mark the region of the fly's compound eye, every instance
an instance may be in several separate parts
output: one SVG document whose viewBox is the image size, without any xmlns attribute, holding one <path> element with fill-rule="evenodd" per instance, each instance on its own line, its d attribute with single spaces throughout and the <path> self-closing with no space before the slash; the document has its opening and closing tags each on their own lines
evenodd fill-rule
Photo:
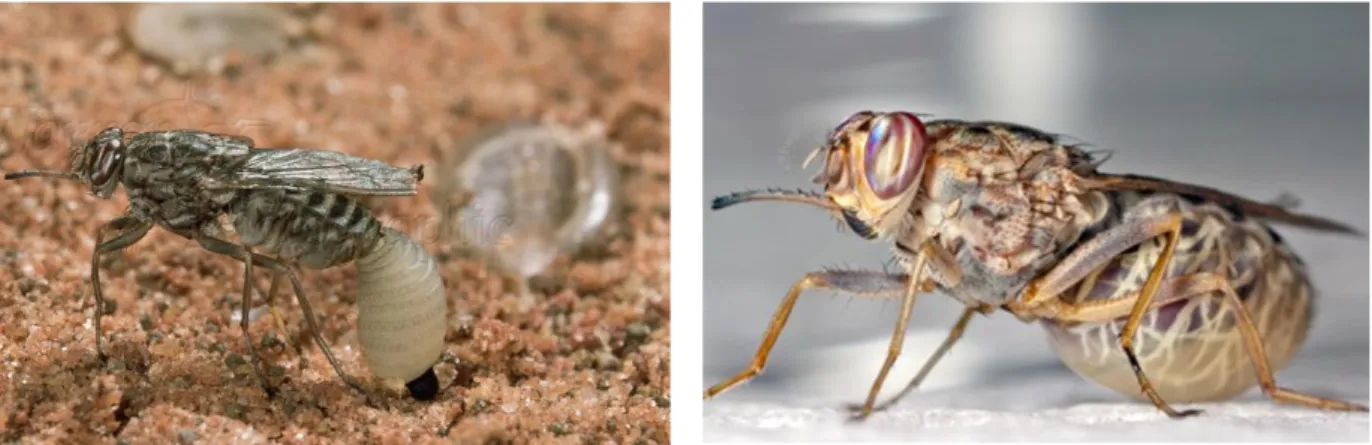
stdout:
<svg viewBox="0 0 1372 445">
<path fill-rule="evenodd" d="M 919 176 L 925 155 L 927 140 L 926 130 L 922 122 L 914 114 L 903 112 L 896 112 L 879 115 L 872 120 L 863 152 L 864 177 L 869 188 L 881 199 L 895 198 L 908 190 Z"/>
<path fill-rule="evenodd" d="M 103 141 L 102 145 L 98 146 L 93 154 L 89 155 L 91 159 L 88 172 L 92 183 L 98 186 L 105 184 L 111 179 L 117 168 L 122 161 L 123 155 L 122 141 L 118 140 L 110 140 L 108 141 Z"/>
</svg>

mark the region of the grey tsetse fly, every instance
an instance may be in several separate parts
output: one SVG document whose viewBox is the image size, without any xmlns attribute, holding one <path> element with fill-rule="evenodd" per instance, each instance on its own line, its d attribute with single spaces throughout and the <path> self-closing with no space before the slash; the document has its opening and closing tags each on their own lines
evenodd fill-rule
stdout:
<svg viewBox="0 0 1372 445">
<path fill-rule="evenodd" d="M 359 330 L 366 362 L 379 377 L 404 379 L 415 398 L 432 399 L 437 391 L 437 379 L 431 368 L 442 351 L 447 308 L 442 283 L 430 257 L 415 243 L 396 230 L 385 228 L 355 197 L 416 195 L 423 167 L 401 168 L 378 161 L 325 150 L 255 148 L 250 138 L 191 130 L 158 131 L 129 134 L 118 128 L 106 128 L 86 145 L 73 148 L 69 171 L 29 170 L 5 174 L 7 180 L 38 176 L 78 180 L 86 184 L 94 197 L 109 198 L 122 183 L 131 203 L 125 215 L 105 224 L 99 231 L 91 264 L 91 281 L 97 309 L 94 313 L 97 354 L 104 361 L 101 322 L 104 305 L 98 266 L 100 257 L 137 243 L 156 225 L 193 241 L 209 251 L 238 259 L 245 265 L 241 327 L 256 376 L 269 396 L 274 394 L 248 332 L 255 265 L 273 272 L 268 300 L 276 293 L 276 273 L 288 275 L 312 336 L 338 375 L 347 383 L 365 394 L 361 386 L 344 372 L 321 335 L 293 264 L 320 269 L 355 261 L 359 270 Z M 229 227 L 237 234 L 238 242 L 229 241 Z"/>
</svg>

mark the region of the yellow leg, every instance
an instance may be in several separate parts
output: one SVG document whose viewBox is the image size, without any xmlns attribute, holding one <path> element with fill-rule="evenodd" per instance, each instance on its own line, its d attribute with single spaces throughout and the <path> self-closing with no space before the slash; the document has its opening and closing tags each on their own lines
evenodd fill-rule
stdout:
<svg viewBox="0 0 1372 445">
<path fill-rule="evenodd" d="M 996 307 L 989 306 L 971 307 L 967 308 L 952 328 L 944 341 L 928 359 L 914 378 L 896 395 L 871 409 L 878 412 L 886 409 L 893 405 L 909 393 L 918 388 L 923 381 L 942 358 L 961 337 L 974 314 L 979 313 L 987 313 Z M 859 413 L 864 409 L 863 405 L 853 404 L 848 407 L 853 413 Z"/>
<path fill-rule="evenodd" d="M 1159 409 L 1172 418 L 1178 418 L 1192 416 L 1200 413 L 1200 410 L 1191 410 L 1177 411 L 1171 408 L 1157 393 L 1141 368 L 1133 348 L 1134 338 L 1144 315 L 1150 309 L 1152 301 L 1158 290 L 1169 265 L 1180 237 L 1181 219 L 1180 215 L 1174 215 L 1169 219 L 1164 248 L 1151 269 L 1137 300 L 1122 330 L 1120 337 L 1121 346 L 1129 360 L 1143 393 Z"/>
<path fill-rule="evenodd" d="M 753 378 L 764 369 L 770 353 L 786 323 L 800 294 L 807 289 L 831 289 L 860 296 L 887 298 L 892 298 L 901 295 L 908 282 L 908 276 L 864 271 L 847 271 L 832 270 L 820 272 L 812 272 L 807 274 L 793 285 L 774 315 L 762 342 L 749 366 L 734 376 L 725 381 L 711 387 L 704 394 L 704 398 L 708 400 Z"/>
<path fill-rule="evenodd" d="M 298 354 L 303 354 L 303 350 L 286 328 L 284 321 L 274 305 L 274 297 L 278 290 L 279 276 L 277 273 L 273 272 L 269 278 L 270 282 L 269 289 L 266 293 L 265 300 L 270 314 L 277 329 L 281 332 L 282 340 L 292 348 L 296 350 Z"/>
<path fill-rule="evenodd" d="M 921 277 L 928 255 L 923 249 L 916 259 L 910 273 L 911 278 L 908 283 L 908 288 L 904 297 L 900 315 L 889 345 L 887 356 L 862 408 L 854 417 L 858 419 L 864 419 L 870 415 L 880 390 L 890 370 L 901 351 L 904 337 L 915 301 L 922 283 Z"/>
<path fill-rule="evenodd" d="M 1268 358 L 1259 333 L 1248 311 L 1231 285 L 1224 281 L 1221 287 L 1227 301 L 1234 307 L 1239 328 L 1250 358 L 1258 375 L 1263 392 L 1275 402 L 1301 405 L 1320 409 L 1346 411 L 1368 411 L 1368 406 L 1315 396 L 1279 387 L 1269 365 Z"/>
</svg>

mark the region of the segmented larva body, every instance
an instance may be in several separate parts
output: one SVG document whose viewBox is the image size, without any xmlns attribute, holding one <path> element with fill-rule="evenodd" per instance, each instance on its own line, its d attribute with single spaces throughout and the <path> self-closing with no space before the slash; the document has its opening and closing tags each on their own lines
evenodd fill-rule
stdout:
<svg viewBox="0 0 1372 445">
<path fill-rule="evenodd" d="M 323 269 L 354 260 L 357 271 L 358 329 L 364 360 L 374 375 L 388 379 L 403 379 L 413 397 L 427 400 L 436 394 L 438 381 L 431 368 L 442 355 L 446 330 L 447 302 L 443 283 L 433 259 L 420 245 L 399 231 L 385 227 L 360 203 L 344 195 L 294 190 L 252 190 L 241 195 L 229 206 L 232 223 L 242 242 L 257 252 L 316 269 Z"/>
<path fill-rule="evenodd" d="M 445 289 L 434 260 L 419 244 L 395 229 L 384 228 L 375 247 L 356 262 L 359 286 L 356 301 L 359 310 L 358 327 L 364 359 L 375 375 L 384 378 L 398 378 L 413 385 L 421 376 L 434 379 L 432 368 L 443 351 L 447 316 Z"/>
</svg>

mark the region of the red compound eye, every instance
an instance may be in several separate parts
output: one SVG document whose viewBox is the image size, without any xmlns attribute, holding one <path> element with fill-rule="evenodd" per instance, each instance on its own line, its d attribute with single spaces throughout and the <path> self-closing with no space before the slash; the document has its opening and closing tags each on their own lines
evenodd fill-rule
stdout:
<svg viewBox="0 0 1372 445">
<path fill-rule="evenodd" d="M 918 117 L 908 112 L 882 113 L 873 119 L 865 147 L 864 158 L 865 178 L 869 186 L 878 197 L 884 199 L 894 198 L 904 193 L 910 188 L 921 171 L 927 143 L 927 136 L 925 127 Z"/>
</svg>

